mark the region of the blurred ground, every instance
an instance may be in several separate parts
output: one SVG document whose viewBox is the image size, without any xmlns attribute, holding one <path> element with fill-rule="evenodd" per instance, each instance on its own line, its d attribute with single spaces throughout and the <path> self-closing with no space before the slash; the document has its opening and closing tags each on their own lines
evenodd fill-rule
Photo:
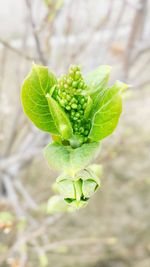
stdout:
<svg viewBox="0 0 150 267">
<path fill-rule="evenodd" d="M 95 1 L 91 0 L 85 1 L 65 1 L 65 5 L 60 9 L 54 19 L 43 26 L 39 33 L 39 27 L 47 8 L 38 0 L 32 2 L 36 28 L 43 53 L 47 60 L 46 64 L 53 68 L 58 74 L 65 71 L 70 63 L 78 63 L 82 65 L 85 72 L 101 64 L 111 64 L 113 68 L 112 81 L 116 79 L 124 80 L 133 85 L 128 94 L 128 98 L 124 100 L 123 114 L 116 132 L 103 142 L 101 153 L 97 161 L 103 165 L 103 174 L 101 182 L 102 186 L 86 208 L 75 213 L 50 216 L 45 214 L 44 207 L 49 197 L 53 194 L 51 186 L 55 179 L 56 173 L 49 169 L 42 155 L 42 147 L 50 141 L 49 136 L 41 133 L 30 124 L 23 114 L 20 103 L 20 88 L 23 79 L 31 67 L 32 60 L 43 63 L 37 48 L 35 38 L 26 7 L 26 1 L 7 1 L 0 2 L 0 17 L 2 21 L 0 28 L 0 166 L 0 176 L 2 183 L 0 194 L 0 210 L 11 212 L 15 218 L 13 226 L 0 233 L 0 267 L 7 267 L 43 267 L 47 266 L 70 267 L 150 267 L 150 152 L 150 125 L 149 120 L 150 116 L 149 49 L 149 23 L 147 19 L 149 11 L 149 1 L 142 1 L 147 3 L 146 13 L 144 13 L 145 23 L 141 34 L 135 34 L 137 38 L 130 46 L 130 34 L 138 23 L 138 19 L 133 26 L 134 14 L 142 14 L 146 10 L 138 13 L 140 1 L 110 1 L 109 5 L 104 1 Z M 8 192 L 3 192 L 3 181 L 8 181 Z M 126 61 L 138 55 L 134 65 Z M 40 212 L 35 209 L 35 203 L 41 208 Z M 23 188 L 19 190 L 18 181 L 20 181 Z M 138 51 L 139 47 L 145 48 L 144 52 Z M 26 197 L 24 193 L 30 194 Z M 142 19 L 139 25 L 143 24 Z"/>
</svg>

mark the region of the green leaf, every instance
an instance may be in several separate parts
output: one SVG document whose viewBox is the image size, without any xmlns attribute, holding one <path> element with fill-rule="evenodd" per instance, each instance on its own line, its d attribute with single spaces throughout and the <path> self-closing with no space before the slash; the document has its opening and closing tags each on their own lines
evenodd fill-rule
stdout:
<svg viewBox="0 0 150 267">
<path fill-rule="evenodd" d="M 65 171 L 63 170 L 66 168 L 67 168 L 69 160 L 69 147 L 65 146 L 63 146 L 60 144 L 54 142 L 47 145 L 44 149 L 44 155 L 50 166 L 57 170 Z"/>
<path fill-rule="evenodd" d="M 118 123 L 119 118 L 122 111 L 122 99 L 121 92 L 127 85 L 118 81 L 110 88 L 106 89 L 102 95 L 100 95 L 99 102 L 96 108 L 96 112 L 94 115 L 92 123 L 92 127 L 89 136 L 90 139 L 94 141 L 98 141 L 106 137 L 112 133 L 116 127 Z"/>
<path fill-rule="evenodd" d="M 47 94 L 47 97 L 50 111 L 56 126 L 59 132 L 63 139 L 68 140 L 72 137 L 73 133 L 72 127 L 69 119 L 67 115 L 59 105 L 50 95 L 51 94 Z"/>
<path fill-rule="evenodd" d="M 91 169 L 92 168 L 86 167 L 88 168 L 85 168 L 80 171 L 76 174 L 76 179 L 80 179 L 79 178 L 83 180 L 84 181 L 91 180 L 95 182 L 98 186 L 100 186 L 100 182 L 99 178 L 96 173 L 96 172 Z"/>
<path fill-rule="evenodd" d="M 22 105 L 25 113 L 35 125 L 36 126 L 40 129 L 44 131 L 49 132 L 56 135 L 58 134 L 55 124 L 49 110 L 48 102 L 46 96 L 52 86 L 56 83 L 56 79 L 53 73 L 49 73 L 47 67 L 45 67 L 38 65 L 33 64 L 32 70 L 24 81 L 22 86 L 21 95 Z"/>
<path fill-rule="evenodd" d="M 102 165 L 98 164 L 93 164 L 89 166 L 88 166 L 87 170 L 88 168 L 88 170 L 93 172 L 96 176 L 100 178 L 102 176 L 103 170 Z"/>
<path fill-rule="evenodd" d="M 93 71 L 87 74 L 86 78 L 85 76 L 85 81 L 88 86 L 89 92 L 89 93 L 91 96 L 93 100 L 97 95 L 98 94 L 105 88 L 106 88 L 107 83 L 108 83 L 111 67 L 107 65 L 102 65 Z"/>
<path fill-rule="evenodd" d="M 84 168 L 85 167 L 93 160 L 97 157 L 100 150 L 100 143 L 96 142 L 91 142 L 93 143 L 86 143 L 79 147 L 75 149 L 72 149 L 71 153 L 70 154 L 70 164 L 75 171 L 79 171 L 79 170 Z"/>
<path fill-rule="evenodd" d="M 73 182 L 70 178 L 71 177 L 67 177 L 65 174 L 65 177 L 59 177 L 59 179 L 57 179 L 57 182 L 58 190 L 64 198 L 66 198 L 75 199 L 76 195 L 75 196 L 75 192 L 76 194 Z"/>
<path fill-rule="evenodd" d="M 88 165 L 92 159 L 93 160 L 96 157 L 99 151 L 100 145 L 100 144 L 96 142 L 91 142 L 93 143 L 88 143 L 84 144 L 80 147 L 74 149 L 69 146 L 63 146 L 57 143 L 53 143 L 48 145 L 44 150 L 44 155 L 48 162 L 50 166 L 54 167 L 56 169 L 66 173 L 72 174 L 77 171 L 78 171 Z"/>
<path fill-rule="evenodd" d="M 83 182 L 82 190 L 83 190 L 84 197 L 88 198 L 92 196 L 95 191 L 97 187 L 97 183 L 91 180 L 87 180 Z"/>
<path fill-rule="evenodd" d="M 82 170 L 78 173 L 76 175 L 77 178 L 82 180 L 82 193 L 85 199 L 86 198 L 90 198 L 100 186 L 100 181 L 98 177 L 95 172 L 94 170 L 94 172 L 89 168 Z"/>
</svg>

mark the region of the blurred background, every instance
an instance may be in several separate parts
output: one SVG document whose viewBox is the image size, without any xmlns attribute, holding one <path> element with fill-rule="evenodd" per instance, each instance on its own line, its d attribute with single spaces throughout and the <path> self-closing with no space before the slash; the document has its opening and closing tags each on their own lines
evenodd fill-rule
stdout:
<svg viewBox="0 0 150 267">
<path fill-rule="evenodd" d="M 0 7 L 0 267 L 44 267 L 48 266 L 69 267 L 150 267 L 150 262 L 150 121 L 150 23 L 148 19 L 150 15 L 150 0 L 12 0 L 0 0 Z M 42 150 L 45 145 L 51 141 L 49 135 L 37 130 L 23 114 L 20 101 L 20 89 L 23 80 L 31 68 L 32 62 L 47 65 L 58 74 L 66 72 L 70 64 L 81 64 L 84 74 L 102 64 L 112 65 L 111 83 L 118 79 L 131 85 L 126 95 L 122 117 L 115 133 L 103 142 L 100 156 L 96 161 L 103 165 L 102 187 L 92 199 L 87 207 L 74 213 L 56 214 L 51 215 L 46 213 L 46 202 L 53 193 L 51 187 L 57 175 L 53 170 L 49 169 L 43 157 Z"/>
</svg>

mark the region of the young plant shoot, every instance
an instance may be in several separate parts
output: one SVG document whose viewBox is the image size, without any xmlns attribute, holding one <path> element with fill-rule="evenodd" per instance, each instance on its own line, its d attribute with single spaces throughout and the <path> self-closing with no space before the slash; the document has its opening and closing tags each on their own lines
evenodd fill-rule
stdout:
<svg viewBox="0 0 150 267">
<path fill-rule="evenodd" d="M 60 195 L 52 197 L 48 203 L 48 208 L 49 212 L 81 208 L 86 205 L 88 201 L 100 186 L 100 182 L 99 177 L 101 173 L 101 167 L 95 164 L 89 165 L 98 154 L 100 148 L 101 140 L 110 135 L 115 129 L 118 123 L 122 110 L 122 91 L 127 88 L 127 84 L 117 81 L 109 88 L 108 83 L 111 68 L 108 66 L 102 66 L 84 76 L 82 74 L 79 66 L 71 66 L 67 74 L 63 75 L 58 79 L 53 73 L 49 71 L 47 67 L 33 64 L 32 70 L 23 83 L 21 94 L 22 105 L 25 113 L 35 126 L 41 130 L 50 133 L 53 141 L 44 148 L 44 155 L 49 165 L 60 172 L 60 176 L 56 179 L 55 188 Z"/>
</svg>

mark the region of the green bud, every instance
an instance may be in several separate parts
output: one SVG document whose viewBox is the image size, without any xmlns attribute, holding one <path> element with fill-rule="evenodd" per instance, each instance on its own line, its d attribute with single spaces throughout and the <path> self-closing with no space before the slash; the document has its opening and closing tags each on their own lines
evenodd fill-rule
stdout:
<svg viewBox="0 0 150 267">
<path fill-rule="evenodd" d="M 71 206 L 75 206 L 77 208 L 81 207 L 86 205 L 89 198 L 93 195 L 100 185 L 100 182 L 98 178 L 94 172 L 90 169 L 86 169 L 81 171 L 74 176 L 74 178 L 72 178 L 67 175 L 65 175 L 58 177 L 56 181 L 58 190 L 63 197 L 66 202 Z"/>
<path fill-rule="evenodd" d="M 77 117 L 74 116 L 73 119 L 75 121 L 77 121 Z"/>
<path fill-rule="evenodd" d="M 80 115 L 77 111 L 76 116 L 78 119 L 80 116 Z"/>
<path fill-rule="evenodd" d="M 80 110 L 81 110 L 82 106 L 79 104 L 78 103 L 77 109 Z"/>
<path fill-rule="evenodd" d="M 73 116 L 75 115 L 75 111 L 73 109 L 71 112 L 72 117 Z"/>
<path fill-rule="evenodd" d="M 65 108 L 67 109 L 65 110 L 71 110 L 71 108 L 68 104 Z"/>
<path fill-rule="evenodd" d="M 82 134 L 84 132 L 84 128 L 82 127 L 81 126 L 79 130 Z"/>
<path fill-rule="evenodd" d="M 68 93 L 64 92 L 62 93 L 63 97 L 66 97 L 68 95 L 66 94 Z"/>
<path fill-rule="evenodd" d="M 69 102 L 71 100 L 71 96 L 69 95 L 67 95 L 66 98 Z"/>
<path fill-rule="evenodd" d="M 89 132 L 89 129 L 85 128 L 85 126 L 81 125 L 81 121 L 82 122 L 86 120 L 85 114 L 85 110 L 87 105 L 86 102 L 88 98 L 87 95 L 87 91 L 84 90 L 85 84 L 83 78 L 81 74 L 81 71 L 79 66 L 70 66 L 68 75 L 64 75 L 59 79 L 58 83 L 55 87 L 55 90 L 57 87 L 57 95 L 55 92 L 55 98 L 58 103 L 66 110 L 68 119 L 70 120 L 71 125 L 73 129 L 73 133 L 75 133 L 80 136 L 79 138 L 83 139 L 79 141 L 81 144 L 85 142 L 85 137 L 89 134 L 85 134 L 84 130 Z M 78 124 L 75 127 L 74 124 Z M 78 129 L 81 128 L 80 130 Z"/>
<path fill-rule="evenodd" d="M 79 88 L 76 90 L 77 95 L 80 95 L 82 90 Z"/>
<path fill-rule="evenodd" d="M 72 86 L 73 88 L 77 88 L 78 84 L 76 81 L 73 81 Z"/>
<path fill-rule="evenodd" d="M 70 85 L 72 84 L 72 79 L 68 78 L 67 80 L 67 84 Z"/>
<path fill-rule="evenodd" d="M 71 100 L 71 103 L 76 103 L 77 101 L 74 96 Z"/>
<path fill-rule="evenodd" d="M 80 71 L 76 71 L 75 75 L 75 79 L 79 79 L 81 76 L 81 75 Z"/>
<path fill-rule="evenodd" d="M 77 109 L 78 105 L 77 107 L 77 104 L 74 103 L 71 105 L 72 109 Z"/>
<path fill-rule="evenodd" d="M 67 89 L 68 88 L 68 84 L 64 84 L 64 88 Z"/>
<path fill-rule="evenodd" d="M 66 104 L 66 103 L 65 99 L 62 99 L 58 102 L 60 102 L 61 106 L 65 106 Z"/>
<path fill-rule="evenodd" d="M 85 102 L 85 98 L 82 98 L 80 101 L 81 104 L 84 104 Z"/>
<path fill-rule="evenodd" d="M 79 128 L 78 130 L 78 127 L 74 127 L 74 131 L 78 132 Z"/>
<path fill-rule="evenodd" d="M 84 83 L 82 81 L 79 83 L 79 87 L 83 89 Z"/>
<path fill-rule="evenodd" d="M 79 112 L 82 116 L 84 113 L 84 111 L 83 110 L 79 110 Z"/>
<path fill-rule="evenodd" d="M 70 77 L 71 76 L 75 75 L 74 74 L 74 73 L 71 69 L 69 72 Z"/>
</svg>

